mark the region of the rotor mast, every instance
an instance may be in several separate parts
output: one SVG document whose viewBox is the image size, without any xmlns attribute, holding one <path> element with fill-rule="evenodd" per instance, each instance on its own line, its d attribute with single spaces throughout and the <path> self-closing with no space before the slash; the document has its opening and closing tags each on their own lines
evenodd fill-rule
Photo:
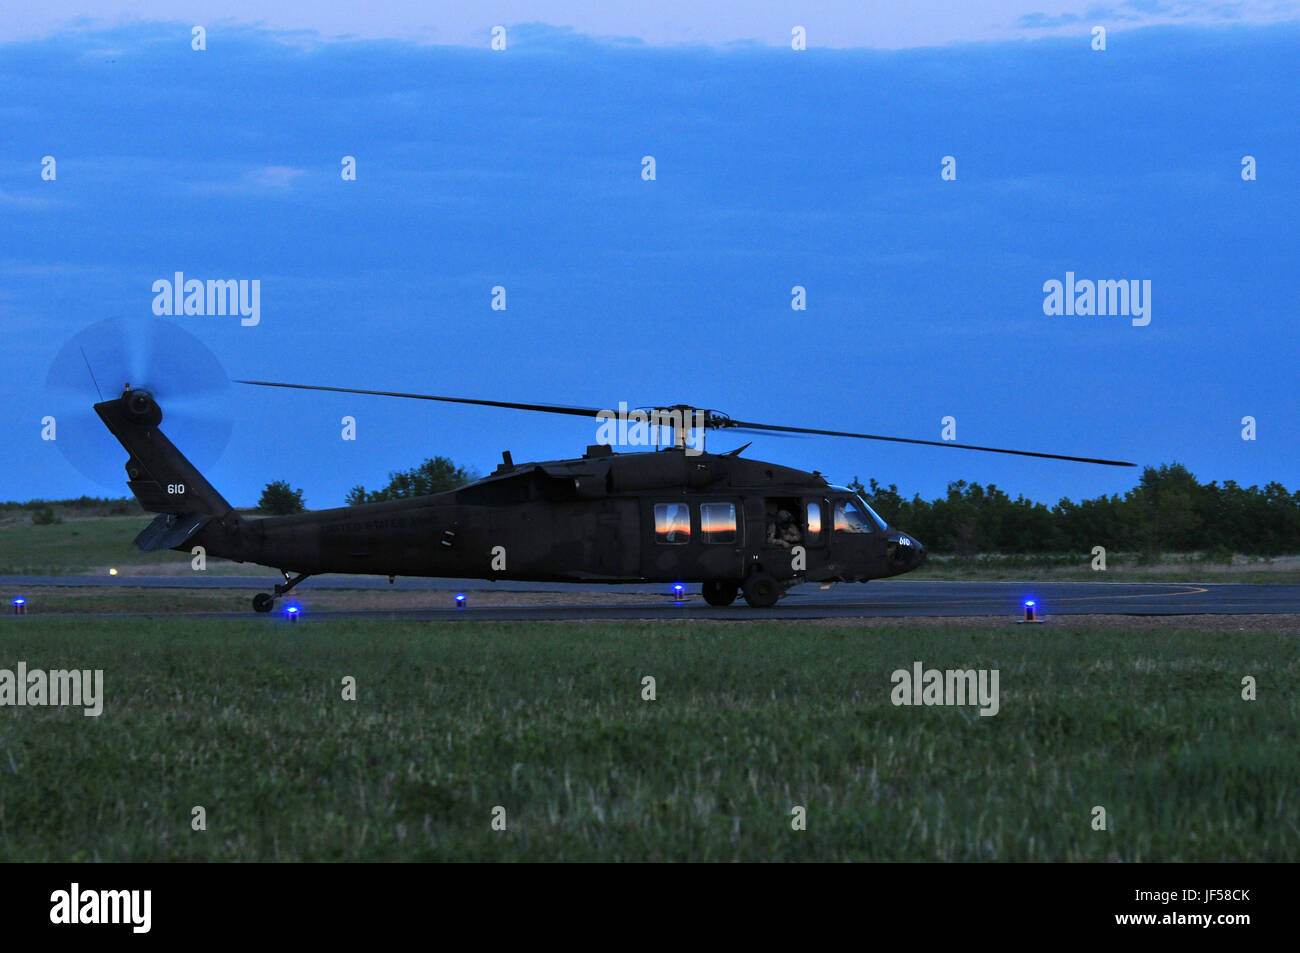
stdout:
<svg viewBox="0 0 1300 953">
<path fill-rule="evenodd" d="M 687 436 L 692 429 L 699 431 L 699 450 L 703 453 L 710 412 L 682 404 L 667 408 L 655 408 L 649 411 L 650 424 L 653 429 L 654 445 L 658 446 L 662 427 L 669 427 L 672 432 L 672 447 L 684 451 L 687 446 Z"/>
</svg>

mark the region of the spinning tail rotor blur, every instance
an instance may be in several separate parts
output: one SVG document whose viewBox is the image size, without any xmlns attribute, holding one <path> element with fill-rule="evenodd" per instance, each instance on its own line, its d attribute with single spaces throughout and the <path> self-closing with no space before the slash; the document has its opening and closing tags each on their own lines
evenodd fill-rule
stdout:
<svg viewBox="0 0 1300 953">
<path fill-rule="evenodd" d="M 94 403 L 120 395 L 126 387 L 148 389 L 165 409 L 167 431 L 183 439 L 187 454 L 199 468 L 210 467 L 220 456 L 231 436 L 230 381 L 216 356 L 192 334 L 169 322 L 151 317 L 134 319 L 112 318 L 89 325 L 64 344 L 51 363 L 45 382 L 43 412 L 55 418 L 55 444 L 75 470 L 100 486 L 121 492 L 125 479 L 121 447 L 106 430 L 93 409 Z"/>
</svg>

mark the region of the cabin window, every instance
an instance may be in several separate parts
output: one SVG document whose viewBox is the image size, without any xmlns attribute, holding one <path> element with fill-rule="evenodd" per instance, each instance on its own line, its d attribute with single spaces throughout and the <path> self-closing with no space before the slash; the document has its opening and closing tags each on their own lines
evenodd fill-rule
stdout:
<svg viewBox="0 0 1300 953">
<path fill-rule="evenodd" d="M 701 538 L 704 543 L 721 544 L 734 544 L 737 540 L 736 505 L 726 502 L 713 502 L 700 504 L 701 524 Z"/>
<path fill-rule="evenodd" d="M 866 534 L 874 531 L 874 525 L 861 503 L 855 500 L 841 500 L 834 503 L 834 528 L 837 533 Z"/>
<path fill-rule="evenodd" d="M 810 542 L 816 542 L 820 536 L 822 527 L 821 505 L 820 502 L 808 502 L 806 507 L 807 517 L 807 531 Z"/>
<path fill-rule="evenodd" d="M 684 545 L 690 542 L 690 518 L 688 506 L 684 503 L 663 503 L 654 505 L 655 543 L 667 545 Z"/>
</svg>

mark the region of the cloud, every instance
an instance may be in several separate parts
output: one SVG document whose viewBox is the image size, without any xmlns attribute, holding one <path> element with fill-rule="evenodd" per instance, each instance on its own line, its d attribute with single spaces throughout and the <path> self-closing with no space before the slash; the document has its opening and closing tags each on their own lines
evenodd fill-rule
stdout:
<svg viewBox="0 0 1300 953">
<path fill-rule="evenodd" d="M 1065 11 L 1050 13 L 1041 11 L 1025 13 L 1013 22 L 1020 29 L 1040 31 L 1060 30 L 1082 24 L 1110 26 L 1120 23 L 1133 27 L 1177 23 L 1209 26 L 1230 22 L 1244 22 L 1260 24 L 1292 21 L 1300 17 L 1300 3 L 1289 0 L 1270 2 L 1199 0 L 1183 0 L 1171 3 L 1160 0 L 1127 0 L 1118 6 L 1093 6 L 1080 13 Z"/>
<path fill-rule="evenodd" d="M 1026 31 L 1051 31 L 1097 19 L 1096 10 L 1105 8 L 1107 25 L 1121 22 L 1136 26 L 1178 22 L 1208 25 L 1227 22 L 1270 23 L 1300 18 L 1300 5 L 1294 0 L 1134 0 L 1105 6 L 1056 0 L 986 0 L 980 3 L 954 3 L 950 0 L 907 0 L 867 5 L 855 0 L 836 0 L 788 7 L 773 0 L 717 0 L 703 5 L 693 0 L 662 0 L 603 4 L 577 0 L 498 0 L 487 13 L 479 5 L 400 0 L 378 5 L 309 2 L 305 0 L 269 5 L 261 0 L 219 0 L 203 3 L 162 4 L 159 0 L 116 0 L 112 17 L 86 18 L 83 0 L 44 0 L 0 21 L 0 42 L 74 32 L 101 31 L 168 18 L 169 40 L 188 48 L 192 23 L 208 29 L 208 50 L 217 55 L 230 35 L 252 27 L 307 49 L 317 44 L 371 40 L 399 40 L 420 45 L 458 46 L 487 52 L 493 26 L 506 26 L 510 52 L 542 49 L 569 34 L 609 45 L 692 46 L 789 48 L 792 27 L 797 24 L 807 29 L 809 49 L 853 48 L 898 49 L 1020 39 Z"/>
<path fill-rule="evenodd" d="M 51 207 L 59 203 L 52 199 L 27 195 L 15 195 L 0 188 L 0 206 L 15 208 L 43 209 Z"/>
<path fill-rule="evenodd" d="M 255 186 L 274 189 L 288 189 L 296 179 L 305 174 L 305 170 L 287 166 L 273 165 L 249 172 L 244 177 L 244 181 Z"/>
<path fill-rule="evenodd" d="M 288 194 L 294 191 L 295 183 L 308 174 L 307 170 L 287 165 L 271 165 L 239 171 L 231 168 L 228 162 L 207 164 L 198 178 L 193 177 L 193 169 L 185 185 L 189 192 L 200 195 L 229 196 L 253 196 L 271 194 Z"/>
</svg>

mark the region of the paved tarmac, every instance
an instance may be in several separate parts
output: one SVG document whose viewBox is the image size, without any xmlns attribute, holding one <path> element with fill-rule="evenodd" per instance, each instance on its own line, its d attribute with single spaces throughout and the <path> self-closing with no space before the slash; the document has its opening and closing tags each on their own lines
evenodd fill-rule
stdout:
<svg viewBox="0 0 1300 953">
<path fill-rule="evenodd" d="M 318 610 L 303 614 L 303 619 L 431 619 L 517 620 L 714 618 L 719 619 L 797 619 L 932 616 L 1018 617 L 1025 600 L 1034 599 L 1041 616 L 1093 614 L 1166 616 L 1175 615 L 1300 613 L 1300 585 L 1045 582 L 1041 583 L 877 580 L 867 584 L 838 584 L 826 590 L 812 584 L 794 588 L 773 609 L 750 609 L 740 600 L 729 608 L 710 607 L 701 600 L 697 586 L 688 586 L 684 600 L 675 603 L 667 584 L 607 585 L 401 578 L 390 588 L 430 591 L 429 607 L 416 609 Z M 0 592 L 25 593 L 47 586 L 81 586 L 268 590 L 274 577 L 194 575 L 176 576 L 0 576 Z M 610 592 L 644 594 L 644 604 L 618 605 L 475 606 L 474 593 L 485 592 Z M 311 578 L 294 591 L 314 589 L 389 589 L 387 578 L 332 575 Z M 467 595 L 466 607 L 457 610 L 451 598 L 457 591 Z M 220 617 L 256 618 L 251 612 Z M 151 614 L 146 604 L 140 612 Z"/>
</svg>

